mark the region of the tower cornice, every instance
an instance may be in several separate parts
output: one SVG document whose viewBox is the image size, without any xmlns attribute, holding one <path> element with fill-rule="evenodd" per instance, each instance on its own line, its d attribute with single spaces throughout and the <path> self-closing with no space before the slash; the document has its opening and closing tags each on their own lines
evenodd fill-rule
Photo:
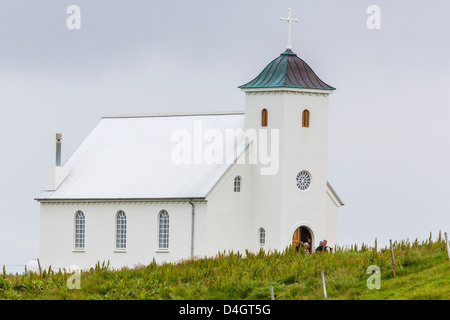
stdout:
<svg viewBox="0 0 450 320">
<path fill-rule="evenodd" d="M 243 88 L 240 90 L 244 92 L 248 95 L 253 95 L 276 94 L 280 94 L 280 93 L 300 95 L 306 95 L 327 96 L 335 91 L 327 90 L 310 89 L 300 88 L 247 88 Z"/>
</svg>

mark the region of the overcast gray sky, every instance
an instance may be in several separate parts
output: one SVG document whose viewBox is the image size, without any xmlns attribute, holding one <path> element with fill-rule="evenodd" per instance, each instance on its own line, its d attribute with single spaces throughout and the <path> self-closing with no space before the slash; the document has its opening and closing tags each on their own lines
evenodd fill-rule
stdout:
<svg viewBox="0 0 450 320">
<path fill-rule="evenodd" d="M 103 115 L 238 110 L 244 109 L 244 94 L 236 87 L 251 80 L 273 59 L 286 49 L 287 27 L 279 18 L 287 16 L 287 7 L 300 22 L 292 24 L 292 49 L 312 67 L 322 80 L 337 88 L 330 101 L 329 148 L 329 180 L 346 205 L 339 210 L 339 245 L 373 243 L 375 238 L 382 244 L 395 240 L 435 237 L 440 230 L 450 232 L 450 104 L 447 92 L 450 85 L 450 3 L 446 0 L 421 1 L 353 0 L 290 1 L 284 0 L 171 0 L 129 1 L 1 0 L 0 5 L 0 191 L 2 207 L 0 211 L 0 264 L 23 264 L 39 256 L 39 205 L 34 199 L 43 187 L 45 166 L 54 165 L 56 132 L 63 132 L 63 163 L 74 152 Z M 81 8 L 81 30 L 69 30 L 66 25 L 67 7 L 74 4 Z M 381 10 L 381 30 L 369 30 L 366 25 L 368 5 L 378 5 Z"/>
</svg>

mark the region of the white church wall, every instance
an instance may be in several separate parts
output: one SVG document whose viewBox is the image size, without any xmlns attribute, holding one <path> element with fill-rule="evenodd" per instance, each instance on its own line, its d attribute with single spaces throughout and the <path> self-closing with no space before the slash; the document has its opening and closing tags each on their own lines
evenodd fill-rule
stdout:
<svg viewBox="0 0 450 320">
<path fill-rule="evenodd" d="M 110 261 L 111 268 L 119 268 L 124 266 L 132 267 L 139 264 L 150 264 L 154 258 L 156 262 L 176 262 L 190 257 L 191 237 L 191 205 L 187 202 L 172 203 L 168 202 L 128 202 L 76 203 L 72 202 L 59 204 L 41 204 L 40 241 L 40 260 L 43 267 L 62 268 L 71 265 L 77 265 L 84 269 L 92 267 L 99 261 Z M 116 250 L 115 245 L 115 225 L 116 213 L 121 210 L 125 212 L 127 220 L 127 239 L 126 250 Z M 169 214 L 169 250 L 158 250 L 158 216 L 161 210 L 166 210 Z M 75 228 L 75 215 L 78 210 L 82 211 L 85 216 L 86 237 L 84 250 L 75 250 L 74 236 Z M 205 207 L 201 204 L 196 204 L 196 212 L 199 220 Z M 200 233 L 202 229 L 199 224 L 196 230 Z M 200 237 L 196 242 L 200 244 Z"/>
<path fill-rule="evenodd" d="M 251 238 L 250 234 L 253 231 L 250 224 L 251 210 L 251 191 L 252 187 L 251 180 L 251 172 L 249 164 L 234 164 L 227 172 L 209 194 L 207 198 L 207 208 L 206 231 L 208 248 L 206 253 L 210 256 L 214 256 L 223 251 L 238 251 L 242 253 L 248 248 L 252 240 L 256 242 L 256 237 Z M 237 176 L 241 177 L 241 187 L 240 192 L 234 192 L 234 181 Z"/>
<path fill-rule="evenodd" d="M 207 256 L 208 246 L 209 246 L 208 242 L 207 233 L 207 215 L 208 217 L 207 208 L 207 203 L 203 201 L 204 202 L 194 202 L 195 208 L 195 215 L 194 238 L 194 245 L 193 256 L 196 258 L 202 258 Z"/>
<path fill-rule="evenodd" d="M 279 250 L 280 246 L 281 208 L 280 186 L 279 179 L 280 173 L 273 175 L 261 175 L 258 167 L 256 165 L 252 170 L 253 175 L 252 202 L 252 219 L 251 221 L 252 229 L 257 231 L 251 236 L 255 238 L 257 237 L 257 232 L 260 228 L 264 228 L 265 232 L 265 245 L 260 247 L 258 242 L 252 242 L 251 250 L 256 251 L 263 248 L 265 251 L 274 250 Z"/>
</svg>

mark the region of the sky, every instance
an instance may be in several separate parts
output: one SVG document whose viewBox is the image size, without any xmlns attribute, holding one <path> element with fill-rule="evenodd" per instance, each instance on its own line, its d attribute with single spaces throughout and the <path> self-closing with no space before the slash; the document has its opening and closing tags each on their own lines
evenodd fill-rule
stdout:
<svg viewBox="0 0 450 320">
<path fill-rule="evenodd" d="M 34 199 L 44 186 L 44 167 L 55 164 L 55 133 L 63 132 L 62 163 L 66 161 L 104 115 L 188 112 L 243 111 L 245 99 L 238 86 L 252 80 L 272 60 L 285 50 L 288 25 L 279 18 L 286 17 L 288 7 L 299 22 L 292 25 L 292 50 L 309 64 L 320 78 L 337 89 L 330 97 L 328 179 L 346 205 L 339 209 L 338 245 L 365 244 L 373 245 L 376 237 L 380 246 L 390 240 L 417 239 L 436 238 L 440 230 L 450 232 L 450 105 L 447 91 L 450 86 L 450 22 L 450 3 L 446 0 L 421 1 L 355 0 L 334 1 L 280 0 L 151 0 L 109 1 L 61 0 L 0 0 L 0 201 L 0 264 L 22 265 L 39 256 L 39 204 Z M 66 21 L 72 15 L 66 11 L 71 4 L 80 7 L 80 29 L 68 29 Z M 380 29 L 368 28 L 367 22 L 374 12 L 366 12 L 371 4 L 380 7 Z"/>
</svg>

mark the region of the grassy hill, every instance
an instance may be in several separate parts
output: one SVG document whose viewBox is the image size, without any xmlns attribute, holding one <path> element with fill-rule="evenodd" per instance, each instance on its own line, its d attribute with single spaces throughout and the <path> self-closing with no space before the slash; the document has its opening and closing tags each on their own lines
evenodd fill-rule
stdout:
<svg viewBox="0 0 450 320">
<path fill-rule="evenodd" d="M 59 271 L 45 270 L 42 275 L 31 273 L 20 275 L 10 275 L 4 274 L 0 276 L 0 299 L 225 299 L 229 300 L 244 299 L 270 299 L 270 285 L 274 288 L 275 299 L 324 299 L 321 274 L 324 269 L 328 299 L 368 299 L 372 300 L 397 299 L 450 299 L 450 262 L 443 239 L 432 240 L 430 234 L 430 239 L 423 241 L 407 241 L 394 242 L 395 265 L 396 277 L 393 276 L 390 248 L 379 249 L 365 245 L 342 248 L 335 248 L 333 253 L 316 253 L 308 255 L 288 247 L 284 252 L 260 253 L 246 253 L 245 257 L 239 253 L 222 253 L 213 258 L 195 259 L 174 264 L 157 265 L 156 263 L 131 269 L 110 270 L 104 262 L 89 271 L 81 273 L 80 289 L 68 289 L 67 281 L 71 274 Z M 381 289 L 368 289 L 367 280 L 374 273 L 367 273 L 367 268 L 372 265 L 379 266 L 381 273 Z"/>
</svg>

